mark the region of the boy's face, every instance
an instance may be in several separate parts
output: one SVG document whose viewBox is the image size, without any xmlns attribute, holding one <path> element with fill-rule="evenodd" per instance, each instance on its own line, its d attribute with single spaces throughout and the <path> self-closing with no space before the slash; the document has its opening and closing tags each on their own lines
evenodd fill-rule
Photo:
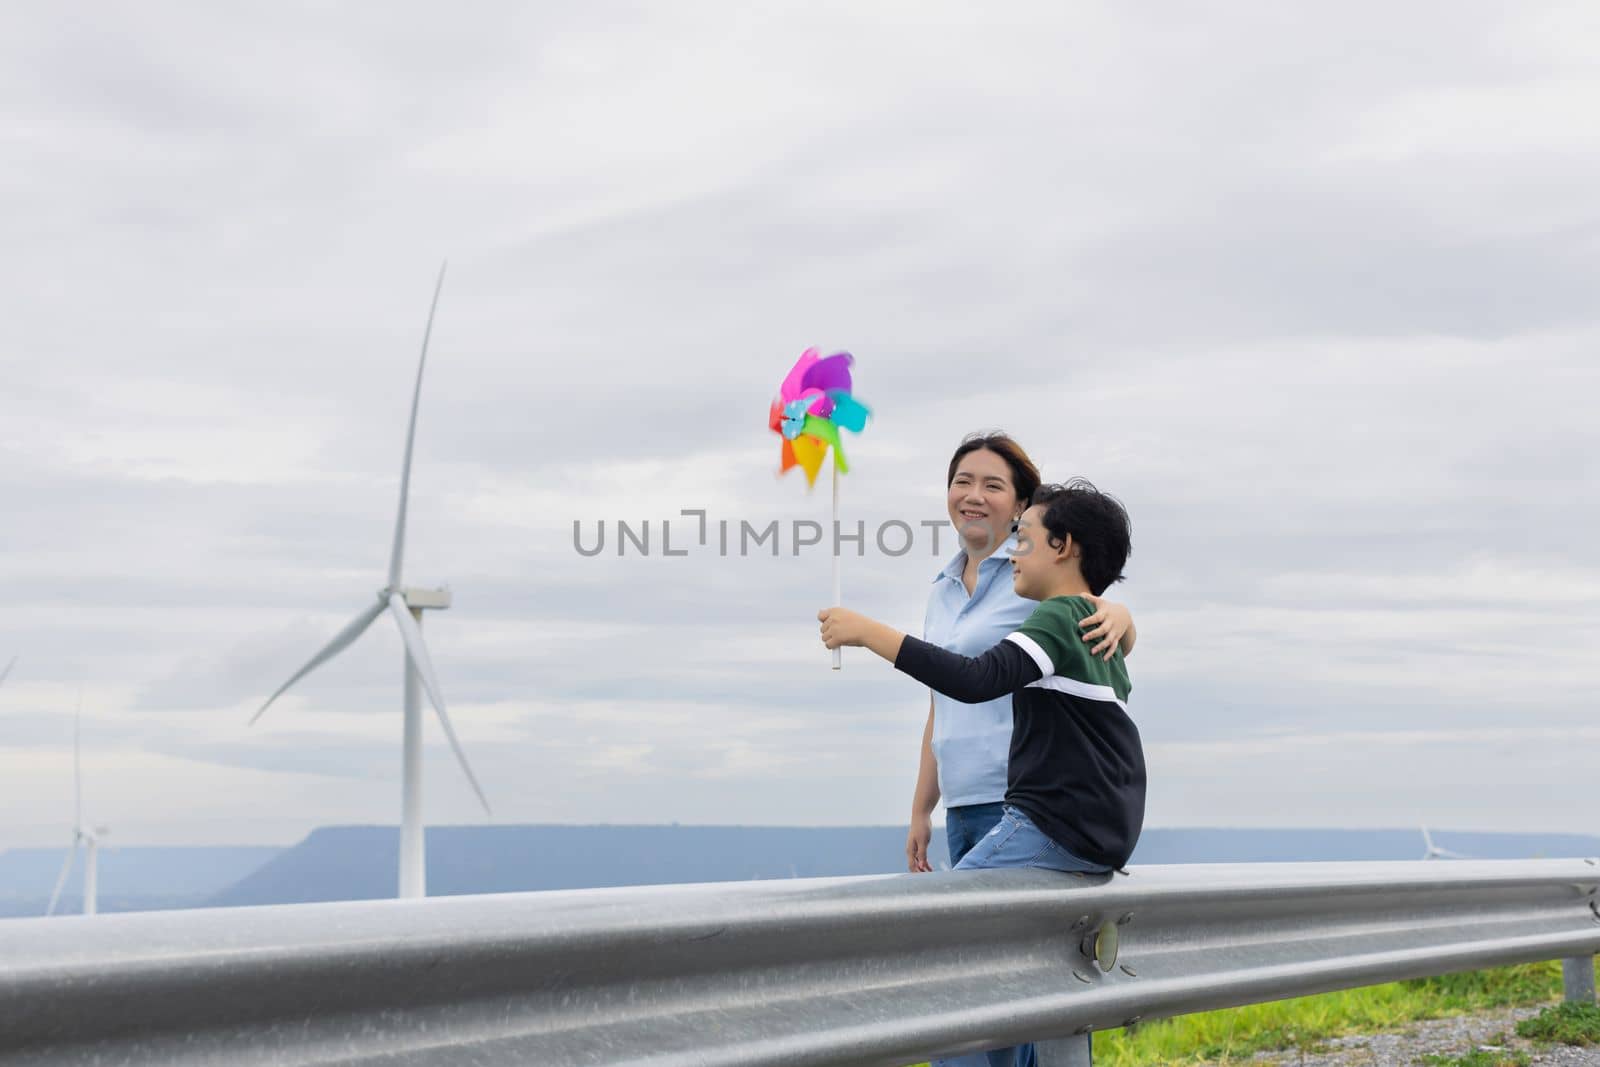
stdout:
<svg viewBox="0 0 1600 1067">
<path fill-rule="evenodd" d="M 1059 572 L 1060 563 L 1071 550 L 1070 540 L 1058 548 L 1050 546 L 1048 532 L 1042 522 L 1044 506 L 1036 505 L 1027 509 L 1020 517 L 1017 534 L 1017 549 L 1011 556 L 1014 590 L 1019 596 L 1029 599 L 1040 600 L 1046 596 Z"/>
</svg>

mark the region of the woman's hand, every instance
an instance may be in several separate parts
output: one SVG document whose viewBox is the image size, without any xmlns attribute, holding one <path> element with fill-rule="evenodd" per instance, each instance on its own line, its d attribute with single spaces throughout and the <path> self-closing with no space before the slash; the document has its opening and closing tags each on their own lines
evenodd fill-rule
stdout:
<svg viewBox="0 0 1600 1067">
<path fill-rule="evenodd" d="M 1079 623 L 1085 642 L 1091 644 L 1091 655 L 1098 656 L 1107 661 L 1111 659 L 1133 627 L 1131 612 L 1124 604 L 1090 594 L 1082 594 L 1098 609 Z M 1133 641 L 1129 638 L 1123 654 L 1131 651 Z"/>
<path fill-rule="evenodd" d="M 931 816 L 926 814 L 913 815 L 906 843 L 906 852 L 908 863 L 908 870 L 912 873 L 927 873 L 933 871 L 927 859 L 927 853 L 931 838 Z"/>
</svg>

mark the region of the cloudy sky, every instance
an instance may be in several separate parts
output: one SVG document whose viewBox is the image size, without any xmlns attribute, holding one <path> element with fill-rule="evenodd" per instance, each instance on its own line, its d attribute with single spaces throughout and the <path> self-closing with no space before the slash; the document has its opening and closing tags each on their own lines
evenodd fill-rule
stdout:
<svg viewBox="0 0 1600 1067">
<path fill-rule="evenodd" d="M 908 811 L 926 693 L 861 652 L 832 674 L 813 622 L 829 588 L 826 552 L 792 548 L 794 521 L 827 518 L 828 494 L 779 478 L 765 410 L 782 374 L 807 344 L 852 349 L 874 422 L 851 446 L 843 516 L 869 529 L 866 554 L 844 558 L 846 602 L 914 631 L 950 538 L 931 544 L 950 448 L 969 429 L 1008 428 L 1055 478 L 1083 474 L 1125 499 L 1136 527 L 1126 586 L 1141 634 L 1130 668 L 1151 771 L 1150 826 L 1407 826 L 1591 831 L 1599 733 L 1600 552 L 1595 541 L 1600 252 L 1600 15 L 1591 3 L 1346 5 L 888 4 L 521 5 L 342 7 L 280 4 L 8 5 L 0 13 L 0 501 L 0 663 L 19 658 L 0 694 L 0 847 L 58 843 L 70 825 L 73 709 L 81 690 L 86 813 L 123 843 L 292 842 L 316 825 L 398 819 L 401 644 L 386 622 L 247 727 L 255 707 L 383 586 L 412 379 L 435 271 L 449 258 L 418 425 L 407 582 L 451 587 L 455 604 L 425 621 L 453 720 L 500 822 L 895 823 Z M 426 813 L 434 824 L 484 819 L 433 722 L 428 723 Z M 682 510 L 782 529 L 780 557 L 700 547 Z M 869 533 L 893 518 L 917 528 L 912 552 L 881 553 Z M 652 554 L 616 555 L 616 521 L 652 525 Z M 574 521 L 590 542 L 604 519 L 611 539 L 591 558 L 573 550 Z"/>
</svg>

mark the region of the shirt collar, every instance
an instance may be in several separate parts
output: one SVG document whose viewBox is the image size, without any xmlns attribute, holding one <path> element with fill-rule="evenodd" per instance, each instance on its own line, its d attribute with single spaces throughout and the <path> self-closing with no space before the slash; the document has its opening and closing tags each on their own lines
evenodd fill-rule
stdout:
<svg viewBox="0 0 1600 1067">
<path fill-rule="evenodd" d="M 931 579 L 935 584 L 942 579 L 949 578 L 960 581 L 966 562 L 966 552 L 964 548 L 958 550 L 945 566 Z M 1007 562 L 1011 554 L 1017 547 L 1016 535 L 1012 533 L 995 552 L 979 563 L 980 573 L 986 568 Z"/>
</svg>

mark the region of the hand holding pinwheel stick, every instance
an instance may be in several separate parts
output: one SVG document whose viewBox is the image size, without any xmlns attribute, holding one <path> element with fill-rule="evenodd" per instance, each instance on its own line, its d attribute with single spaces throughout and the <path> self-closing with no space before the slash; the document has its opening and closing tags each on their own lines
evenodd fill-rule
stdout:
<svg viewBox="0 0 1600 1067">
<path fill-rule="evenodd" d="M 782 436 L 780 474 L 798 465 L 805 471 L 809 486 L 813 486 L 830 446 L 834 454 L 832 489 L 833 529 L 837 531 L 839 504 L 839 476 L 849 470 L 843 450 L 840 429 L 860 433 L 864 428 L 871 409 L 853 397 L 851 370 L 854 357 L 844 351 L 822 358 L 814 347 L 805 351 L 785 378 L 769 413 L 769 428 Z M 832 558 L 833 605 L 840 603 L 838 542 L 835 536 Z M 840 649 L 834 648 L 832 666 L 836 670 L 842 666 Z"/>
</svg>

